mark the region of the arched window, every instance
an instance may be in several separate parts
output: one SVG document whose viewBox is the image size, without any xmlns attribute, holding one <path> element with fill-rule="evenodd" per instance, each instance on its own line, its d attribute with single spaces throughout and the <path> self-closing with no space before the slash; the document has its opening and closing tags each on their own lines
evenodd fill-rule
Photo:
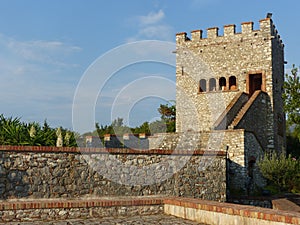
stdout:
<svg viewBox="0 0 300 225">
<path fill-rule="evenodd" d="M 201 79 L 200 82 L 199 92 L 206 92 L 206 80 L 205 79 Z"/>
<path fill-rule="evenodd" d="M 210 80 L 209 78 L 209 91 L 216 91 L 216 79 L 215 78 L 211 78 Z"/>
<path fill-rule="evenodd" d="M 222 91 L 226 90 L 226 78 L 225 77 L 221 77 L 219 80 L 219 90 L 223 90 Z"/>
<path fill-rule="evenodd" d="M 235 76 L 231 76 L 230 78 L 229 76 L 229 89 L 232 90 L 236 90 L 237 89 L 236 78 Z"/>
</svg>

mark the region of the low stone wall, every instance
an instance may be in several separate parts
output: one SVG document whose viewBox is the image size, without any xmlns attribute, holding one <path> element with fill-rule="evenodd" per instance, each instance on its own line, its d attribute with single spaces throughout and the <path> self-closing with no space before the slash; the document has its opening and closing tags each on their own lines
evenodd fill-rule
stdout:
<svg viewBox="0 0 300 225">
<path fill-rule="evenodd" d="M 0 146 L 0 199 L 41 198 L 74 198 L 90 196 L 131 196 L 162 195 L 192 197 L 220 201 L 226 201 L 226 154 L 222 152 L 205 152 L 197 150 L 193 151 L 151 150 L 147 151 L 127 149 L 72 148 L 7 146 Z"/>
<path fill-rule="evenodd" d="M 144 196 L 142 197 L 132 196 L 126 197 L 107 197 L 87 199 L 53 199 L 9 200 L 0 200 L 0 224 L 11 222 L 64 220 L 80 218 L 92 218 L 115 217 L 125 216 L 127 217 L 139 215 L 154 215 L 163 213 L 198 222 L 213 225 L 217 225 L 221 224 L 232 225 L 240 224 L 247 225 L 271 225 L 300 224 L 300 213 L 256 207 L 210 201 L 188 198 L 184 198 L 161 196 Z"/>
<path fill-rule="evenodd" d="M 164 202 L 164 211 L 166 214 L 175 216 L 189 220 L 212 225 L 217 225 L 221 224 L 232 225 L 240 224 L 247 225 L 273 225 L 296 224 L 300 224 L 300 213 L 277 210 L 256 207 L 250 206 L 239 205 L 227 203 L 221 203 L 194 199 L 182 198 L 175 198 L 173 199 L 166 199 Z"/>
<path fill-rule="evenodd" d="M 300 213 L 300 206 L 289 200 L 285 198 L 280 198 L 282 199 L 276 199 L 272 201 L 273 209 L 289 211 L 296 212 Z"/>
<path fill-rule="evenodd" d="M 164 198 L 156 196 L 149 197 L 121 198 L 120 197 L 116 198 L 110 197 L 98 199 L 84 199 L 68 200 L 64 199 L 50 200 L 41 199 L 20 201 L 13 200 L 9 201 L 0 201 L 0 222 L 6 222 L 40 221 L 63 220 L 82 218 L 97 218 L 110 217 L 125 216 L 127 217 L 139 215 L 154 215 L 163 213 L 163 200 Z"/>
</svg>

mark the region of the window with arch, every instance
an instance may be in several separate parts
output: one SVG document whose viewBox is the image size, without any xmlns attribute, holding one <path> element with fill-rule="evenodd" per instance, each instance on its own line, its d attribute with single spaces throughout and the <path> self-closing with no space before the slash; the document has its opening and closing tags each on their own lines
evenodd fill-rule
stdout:
<svg viewBox="0 0 300 225">
<path fill-rule="evenodd" d="M 229 79 L 229 90 L 236 90 L 237 88 L 236 77 L 234 76 L 230 76 Z"/>
<path fill-rule="evenodd" d="M 206 92 L 206 80 L 205 79 L 201 79 L 199 83 L 200 88 L 199 86 L 199 92 Z"/>
<path fill-rule="evenodd" d="M 219 80 L 219 90 L 223 90 L 222 91 L 226 90 L 226 78 L 225 77 L 221 77 Z"/>
<path fill-rule="evenodd" d="M 209 91 L 216 91 L 216 79 L 214 78 L 210 78 L 209 81 Z"/>
</svg>

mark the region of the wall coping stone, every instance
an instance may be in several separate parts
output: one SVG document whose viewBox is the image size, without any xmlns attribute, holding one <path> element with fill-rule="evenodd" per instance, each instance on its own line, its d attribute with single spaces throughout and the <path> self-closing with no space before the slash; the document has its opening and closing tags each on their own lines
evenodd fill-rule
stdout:
<svg viewBox="0 0 300 225">
<path fill-rule="evenodd" d="M 99 154 L 118 154 L 151 155 L 194 155 L 217 156 L 226 156 L 226 152 L 221 150 L 213 151 L 210 150 L 208 151 L 200 149 L 194 150 L 164 150 L 160 149 L 140 150 L 124 148 L 102 148 L 80 147 L 67 147 L 33 146 L 18 146 L 0 145 L 0 152 L 11 151 L 23 153 L 22 152 L 46 153 L 71 153 L 94 154 L 92 153 Z"/>
<path fill-rule="evenodd" d="M 165 197 L 161 196 L 138 196 L 120 197 L 110 196 L 112 197 L 91 198 L 63 199 L 18 199 L 0 200 L 0 211 L 7 210 L 16 210 L 39 209 L 50 209 L 59 208 L 63 209 L 78 208 L 103 207 L 126 206 L 135 206 L 158 205 L 162 205 Z"/>
</svg>

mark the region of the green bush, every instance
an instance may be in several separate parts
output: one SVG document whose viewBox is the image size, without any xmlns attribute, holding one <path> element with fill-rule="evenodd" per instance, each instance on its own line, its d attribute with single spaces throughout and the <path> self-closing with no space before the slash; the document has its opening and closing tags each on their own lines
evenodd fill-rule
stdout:
<svg viewBox="0 0 300 225">
<path fill-rule="evenodd" d="M 289 192 L 298 190 L 299 185 L 300 181 L 300 161 L 292 158 L 290 154 L 287 158 L 284 154 L 278 156 L 275 152 L 270 154 L 266 154 L 258 163 L 260 169 L 263 176 L 268 179 L 271 184 L 276 186 L 280 192 L 283 191 L 289 191 Z"/>
<path fill-rule="evenodd" d="M 45 120 L 43 126 L 36 122 L 30 123 L 21 122 L 20 118 L 13 118 L 11 117 L 7 118 L 2 114 L 0 114 L 0 145 L 10 145 L 45 146 L 56 146 L 57 135 L 56 134 L 56 128 L 51 128 Z M 61 132 L 64 139 L 64 146 L 72 147 L 77 146 L 74 133 L 66 129 L 61 128 Z"/>
</svg>

